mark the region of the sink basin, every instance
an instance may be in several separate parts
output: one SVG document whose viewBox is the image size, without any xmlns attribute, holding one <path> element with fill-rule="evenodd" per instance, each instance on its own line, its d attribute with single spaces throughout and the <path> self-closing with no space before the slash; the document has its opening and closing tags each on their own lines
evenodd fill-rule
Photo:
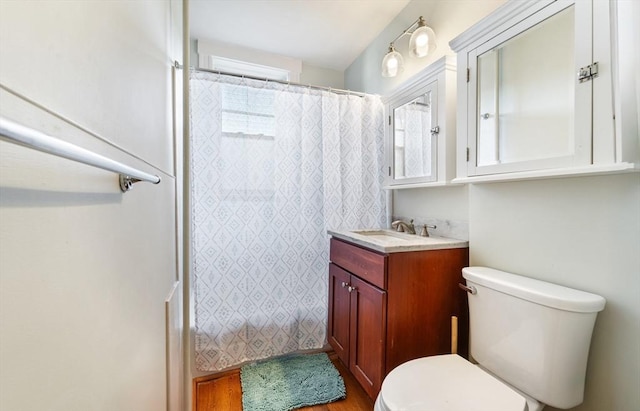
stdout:
<svg viewBox="0 0 640 411">
<path fill-rule="evenodd" d="M 340 231 L 335 231 L 329 230 L 328 233 L 334 237 L 378 251 L 387 253 L 416 251 L 423 250 L 468 247 L 468 242 L 451 238 L 435 237 L 422 237 L 418 235 L 395 231 L 387 229 L 358 229 L 360 230 Z"/>
</svg>

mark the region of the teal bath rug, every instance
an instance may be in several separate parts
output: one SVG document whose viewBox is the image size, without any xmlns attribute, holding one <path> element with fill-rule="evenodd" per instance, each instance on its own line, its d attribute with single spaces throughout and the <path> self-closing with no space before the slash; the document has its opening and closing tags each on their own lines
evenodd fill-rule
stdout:
<svg viewBox="0 0 640 411">
<path fill-rule="evenodd" d="M 344 382 L 338 371 L 325 353 L 304 355 L 290 355 L 246 365 L 241 368 L 241 378 L 243 411 L 288 411 L 302 407 L 328 403 L 345 398 L 346 394 Z"/>
</svg>

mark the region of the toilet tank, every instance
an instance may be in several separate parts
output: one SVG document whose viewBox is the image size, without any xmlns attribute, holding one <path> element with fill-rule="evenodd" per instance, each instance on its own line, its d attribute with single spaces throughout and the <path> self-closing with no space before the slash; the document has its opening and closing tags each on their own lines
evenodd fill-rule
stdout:
<svg viewBox="0 0 640 411">
<path fill-rule="evenodd" d="M 597 295 L 485 267 L 467 267 L 462 270 L 468 286 L 475 288 L 475 294 L 468 293 L 470 321 L 470 354 L 481 366 L 524 393 L 545 404 L 564 409 L 573 407 L 582 403 L 587 362 L 592 333 L 597 314 L 605 305 L 605 299 Z"/>
</svg>

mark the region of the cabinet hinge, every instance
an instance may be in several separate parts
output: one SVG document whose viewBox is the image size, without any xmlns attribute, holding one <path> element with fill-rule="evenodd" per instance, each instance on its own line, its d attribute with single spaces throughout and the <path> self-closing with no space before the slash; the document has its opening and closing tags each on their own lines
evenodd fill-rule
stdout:
<svg viewBox="0 0 640 411">
<path fill-rule="evenodd" d="M 470 81 L 470 68 L 467 68 L 466 71 L 466 82 L 469 83 Z"/>
<path fill-rule="evenodd" d="M 391 116 L 388 116 L 388 125 L 391 125 Z"/>
<path fill-rule="evenodd" d="M 470 149 L 468 146 L 466 149 L 466 161 L 469 162 L 470 160 Z"/>
<path fill-rule="evenodd" d="M 389 165 L 388 170 L 388 176 L 391 176 L 391 168 Z"/>
<path fill-rule="evenodd" d="M 436 126 L 432 128 L 431 127 L 430 132 L 432 134 L 439 134 L 440 130 L 439 126 Z"/>
<path fill-rule="evenodd" d="M 598 76 L 598 62 L 595 62 L 587 66 L 580 68 L 577 74 L 578 80 L 581 83 L 588 81 Z"/>
</svg>

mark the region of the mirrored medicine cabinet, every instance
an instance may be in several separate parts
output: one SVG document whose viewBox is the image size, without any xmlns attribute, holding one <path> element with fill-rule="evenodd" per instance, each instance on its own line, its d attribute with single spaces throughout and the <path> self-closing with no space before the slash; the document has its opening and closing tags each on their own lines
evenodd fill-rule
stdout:
<svg viewBox="0 0 640 411">
<path fill-rule="evenodd" d="M 444 57 L 430 65 L 409 80 L 388 96 L 383 97 L 387 120 L 386 134 L 388 170 L 385 188 L 406 188 L 448 184 L 454 176 L 455 172 L 455 60 L 451 57 Z"/>
<path fill-rule="evenodd" d="M 512 0 L 449 43 L 458 56 L 458 103 L 457 120 L 458 136 L 457 177 L 461 178 L 558 169 L 559 175 L 569 169 L 616 162 L 616 142 L 614 126 L 610 37 L 612 10 L 606 2 L 586 0 L 545 0 L 522 2 Z"/>
</svg>

